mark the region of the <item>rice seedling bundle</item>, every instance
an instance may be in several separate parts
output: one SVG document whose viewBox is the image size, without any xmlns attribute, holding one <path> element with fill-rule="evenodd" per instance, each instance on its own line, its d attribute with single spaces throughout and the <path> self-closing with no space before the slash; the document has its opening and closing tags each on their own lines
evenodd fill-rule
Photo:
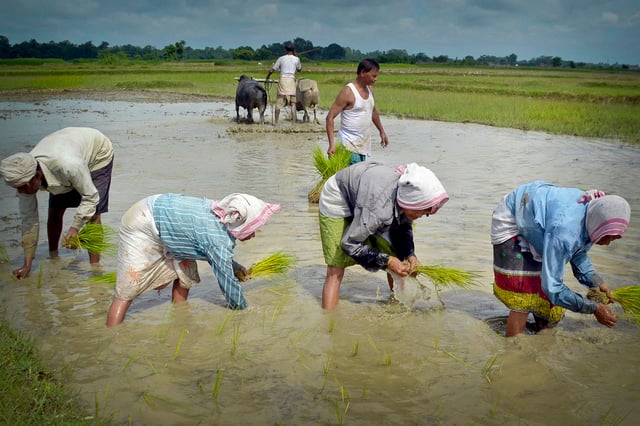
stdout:
<svg viewBox="0 0 640 426">
<path fill-rule="evenodd" d="M 117 233 L 114 229 L 108 226 L 98 223 L 87 222 L 82 228 L 75 237 L 70 238 L 66 243 L 68 247 L 76 249 L 84 249 L 92 253 L 101 254 L 115 254 L 118 246 L 109 240 Z"/>
<path fill-rule="evenodd" d="M 281 274 L 285 273 L 293 267 L 296 260 L 294 256 L 281 250 L 253 264 L 247 271 L 251 278 L 260 277 L 277 274 Z"/>
<path fill-rule="evenodd" d="M 640 286 L 628 286 L 613 290 L 611 293 L 615 302 L 619 303 L 626 314 L 630 314 L 639 326 L 640 324 Z"/>
<path fill-rule="evenodd" d="M 313 189 L 309 192 L 308 197 L 309 202 L 314 203 L 318 203 L 320 194 L 323 186 L 327 179 L 332 176 L 340 170 L 348 166 L 351 158 L 351 152 L 346 149 L 343 144 L 336 144 L 336 151 L 331 157 L 327 158 L 324 151 L 318 146 L 316 146 L 313 152 L 313 162 L 320 179 Z"/>
<path fill-rule="evenodd" d="M 469 289 L 477 284 L 475 280 L 478 276 L 473 273 L 453 268 L 449 268 L 437 265 L 430 266 L 426 265 L 418 265 L 414 268 L 414 272 L 425 275 L 436 285 L 442 286 L 455 285 L 465 289 Z"/>
<path fill-rule="evenodd" d="M 94 283 L 98 283 L 115 284 L 116 282 L 116 272 L 110 272 L 108 273 L 107 273 L 89 278 L 88 281 Z"/>
</svg>

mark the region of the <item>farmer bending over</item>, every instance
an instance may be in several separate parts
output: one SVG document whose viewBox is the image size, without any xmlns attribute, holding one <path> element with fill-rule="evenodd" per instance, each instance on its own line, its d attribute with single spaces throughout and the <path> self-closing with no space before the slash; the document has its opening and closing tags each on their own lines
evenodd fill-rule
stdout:
<svg viewBox="0 0 640 426">
<path fill-rule="evenodd" d="M 45 137 L 28 153 L 17 153 L 0 161 L 0 174 L 8 185 L 17 189 L 22 223 L 22 244 L 24 252 L 24 263 L 22 267 L 13 271 L 14 276 L 21 278 L 28 276 L 31 270 L 39 237 L 39 221 L 37 191 L 42 190 L 50 192 L 47 226 L 49 250 L 52 254 L 56 254 L 63 225 L 63 216 L 66 208 L 77 208 L 72 222 L 63 240 L 63 245 L 72 248 L 68 242 L 88 222 L 101 223 L 101 214 L 108 211 L 109 192 L 114 156 L 111 140 L 94 128 L 68 127 L 55 132 Z M 91 264 L 97 264 L 100 259 L 99 253 L 90 253 L 89 258 Z"/>
<path fill-rule="evenodd" d="M 243 309 L 248 306 L 239 283 L 249 278 L 245 268 L 233 260 L 233 251 L 237 240 L 244 241 L 251 239 L 255 234 L 281 206 L 267 203 L 251 195 L 235 193 L 218 201 L 175 194 L 153 195 L 137 202 L 124 215 L 120 225 L 117 275 L 115 295 L 107 316 L 107 326 L 113 326 L 121 323 L 133 300 L 141 294 L 152 289 L 160 290 L 172 283 L 172 302 L 186 301 L 190 288 L 200 282 L 196 260 L 205 260 L 210 264 L 229 309 Z"/>
<path fill-rule="evenodd" d="M 564 316 L 565 309 L 584 314 L 593 314 L 599 323 L 612 328 L 618 320 L 606 303 L 612 302 L 610 290 L 596 272 L 588 255 L 588 250 L 595 244 L 605 246 L 622 237 L 630 221 L 630 207 L 626 200 L 616 195 L 606 195 L 600 191 L 592 190 L 585 192 L 579 189 L 558 187 L 542 181 L 536 181 L 521 186 L 505 196 L 493 212 L 491 231 L 494 265 L 494 295 L 511 309 L 506 326 L 506 337 L 514 336 L 524 331 L 529 313 L 533 313 L 536 331 L 555 326 Z M 569 288 L 563 281 L 564 268 L 570 262 L 574 277 L 593 294 L 606 293 L 607 298 L 600 303 L 585 297 Z"/>
<path fill-rule="evenodd" d="M 343 169 L 327 180 L 321 193 L 319 203 L 321 240 L 327 269 L 322 295 L 322 308 L 331 309 L 338 305 L 340 287 L 346 267 L 357 263 L 369 271 L 387 270 L 406 277 L 419 262 L 415 255 L 412 225 L 419 217 L 433 215 L 448 201 L 448 196 L 439 180 L 432 171 L 415 163 L 394 167 L 371 161 L 358 163 Z M 393 280 L 389 280 L 389 286 L 393 291 Z"/>
</svg>

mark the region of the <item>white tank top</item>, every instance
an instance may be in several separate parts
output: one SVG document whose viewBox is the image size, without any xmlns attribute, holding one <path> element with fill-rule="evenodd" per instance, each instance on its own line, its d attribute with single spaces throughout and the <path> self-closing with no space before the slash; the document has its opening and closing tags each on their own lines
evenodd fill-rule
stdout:
<svg viewBox="0 0 640 426">
<path fill-rule="evenodd" d="M 346 86 L 354 93 L 355 101 L 353 108 L 341 111 L 341 123 L 338 134 L 338 138 L 349 151 L 358 153 L 364 155 L 371 155 L 371 132 L 372 114 L 374 106 L 374 98 L 369 86 L 367 86 L 368 96 L 367 100 L 362 98 L 353 83 L 350 83 Z"/>
</svg>

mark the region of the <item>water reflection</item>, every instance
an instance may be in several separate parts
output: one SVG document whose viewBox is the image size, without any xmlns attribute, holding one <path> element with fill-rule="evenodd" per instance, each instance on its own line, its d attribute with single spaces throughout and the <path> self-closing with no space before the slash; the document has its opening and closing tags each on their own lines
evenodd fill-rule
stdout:
<svg viewBox="0 0 640 426">
<path fill-rule="evenodd" d="M 77 125 L 95 126 L 111 137 L 117 149 L 110 210 L 102 220 L 117 228 L 120 216 L 138 199 L 157 192 L 180 192 L 217 198 L 241 190 L 284 205 L 254 240 L 237 244 L 237 259 L 246 266 L 283 247 L 296 253 L 299 267 L 283 279 L 248 282 L 244 287 L 251 308 L 242 312 L 227 311 L 208 265 L 199 264 L 203 282 L 192 291 L 188 304 L 171 307 L 169 291 L 146 293 L 134 302 L 123 325 L 112 330 L 104 327 L 112 290 L 107 284 L 88 284 L 91 274 L 85 255 L 62 249 L 58 259 L 49 259 L 42 235 L 33 275 L 22 283 L 12 279 L 9 271 L 21 261 L 15 194 L 5 185 L 0 185 L 2 242 L 14 265 L 1 264 L 3 314 L 18 328 L 32 332 L 44 356 L 85 399 L 88 409 L 113 418 L 116 424 L 311 424 L 581 424 L 638 423 L 640 386 L 638 326 L 623 318 L 612 331 L 598 325 L 593 317 L 569 313 L 558 328 L 549 333 L 506 340 L 499 335 L 506 310 L 491 294 L 490 214 L 501 197 L 520 183 L 541 178 L 560 185 L 600 189 L 626 197 L 634 214 L 626 237 L 607 248 L 595 247 L 590 251 L 595 265 L 613 288 L 637 284 L 640 268 L 640 228 L 635 219 L 640 208 L 640 191 L 637 186 L 640 149 L 614 143 L 487 127 L 383 118 L 390 141 L 388 149 L 375 148 L 374 159 L 396 164 L 414 161 L 434 169 L 452 199 L 438 215 L 416 222 L 416 254 L 424 262 L 478 272 L 481 284 L 477 289 L 440 292 L 445 309 L 408 309 L 390 300 L 385 276 L 350 267 L 345 274 L 339 307 L 334 313 L 320 310 L 320 296 L 325 270 L 318 233 L 317 206 L 308 204 L 306 196 L 317 180 L 310 157 L 315 145 L 327 146 L 322 132 L 304 134 L 268 133 L 227 134 L 226 129 L 235 113 L 233 105 L 221 103 L 147 103 L 82 100 L 50 100 L 38 104 L 0 102 L 3 113 L 1 157 L 30 148 L 41 137 L 63 126 Z M 105 258 L 102 270 L 115 271 L 115 259 Z M 570 286 L 581 288 L 568 274 Z"/>
</svg>

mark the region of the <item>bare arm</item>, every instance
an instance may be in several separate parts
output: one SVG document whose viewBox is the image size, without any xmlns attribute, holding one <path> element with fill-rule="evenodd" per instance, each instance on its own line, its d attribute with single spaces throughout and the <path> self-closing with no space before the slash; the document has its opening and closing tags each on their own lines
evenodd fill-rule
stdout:
<svg viewBox="0 0 640 426">
<path fill-rule="evenodd" d="M 377 129 L 378 129 L 381 139 L 380 143 L 383 148 L 387 146 L 388 146 L 388 139 L 381 122 L 379 114 L 377 110 L 374 105 L 374 108 L 372 114 L 372 121 Z"/>
<path fill-rule="evenodd" d="M 344 110 L 352 108 L 355 102 L 355 98 L 351 90 L 345 86 L 337 96 L 326 117 L 326 130 L 329 146 L 327 153 L 329 157 L 335 153 L 334 125 L 334 121 L 338 114 L 339 114 Z"/>
</svg>

